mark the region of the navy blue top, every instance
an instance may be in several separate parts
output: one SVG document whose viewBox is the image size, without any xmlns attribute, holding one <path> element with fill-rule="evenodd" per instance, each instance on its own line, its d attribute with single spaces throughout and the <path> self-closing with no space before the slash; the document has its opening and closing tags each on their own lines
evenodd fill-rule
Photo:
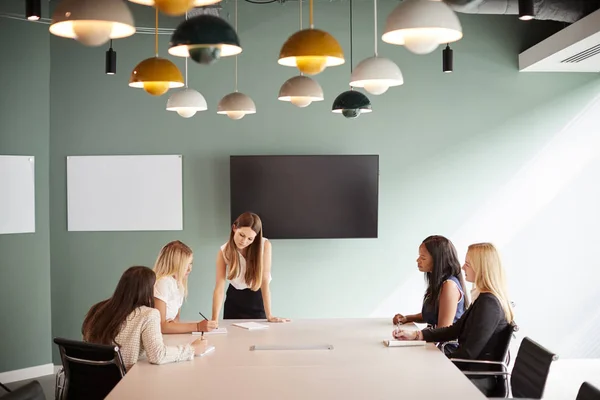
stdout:
<svg viewBox="0 0 600 400">
<path fill-rule="evenodd" d="M 435 328 L 437 326 L 438 318 L 438 314 L 439 308 L 437 304 L 433 307 L 427 303 L 424 302 L 422 308 L 422 317 L 425 323 Z M 447 279 L 448 280 L 454 281 L 461 294 L 461 298 L 457 305 L 456 313 L 453 322 L 454 323 L 464 314 L 465 310 L 465 299 L 464 290 L 461 285 L 460 280 L 456 276 L 452 276 Z"/>
</svg>

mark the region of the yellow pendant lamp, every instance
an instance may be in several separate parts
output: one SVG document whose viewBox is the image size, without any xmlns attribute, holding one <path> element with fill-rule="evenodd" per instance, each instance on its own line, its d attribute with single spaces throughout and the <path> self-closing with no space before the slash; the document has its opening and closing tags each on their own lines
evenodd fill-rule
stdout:
<svg viewBox="0 0 600 400">
<path fill-rule="evenodd" d="M 184 14 L 188 11 L 195 7 L 201 7 L 218 3 L 222 0 L 128 0 L 131 2 L 148 6 L 153 6 L 163 13 L 170 16 L 179 16 Z"/>
<path fill-rule="evenodd" d="M 132 72 L 130 77 L 129 86 L 136 88 L 142 88 L 151 95 L 156 96 L 164 95 L 170 88 L 178 88 L 184 86 L 183 76 L 177 67 L 169 60 L 158 56 L 158 7 L 155 11 L 156 16 L 155 39 L 155 56 L 144 60 L 137 65 Z"/>
<path fill-rule="evenodd" d="M 326 67 L 342 65 L 344 62 L 344 56 L 342 48 L 334 37 L 328 33 L 318 29 L 314 29 L 313 18 L 313 0 L 309 0 L 309 10 L 310 28 L 301 30 L 290 36 L 281 48 L 278 63 L 285 66 L 296 67 L 303 73 L 309 75 L 316 75 L 323 71 Z"/>
</svg>

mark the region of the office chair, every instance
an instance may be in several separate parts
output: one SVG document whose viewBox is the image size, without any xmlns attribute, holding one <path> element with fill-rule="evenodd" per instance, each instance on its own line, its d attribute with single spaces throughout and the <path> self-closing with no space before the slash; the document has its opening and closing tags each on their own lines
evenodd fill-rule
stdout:
<svg viewBox="0 0 600 400">
<path fill-rule="evenodd" d="M 55 398 L 59 400 L 77 400 L 81 399 L 92 400 L 99 400 L 104 399 L 122 378 L 126 374 L 126 369 L 119 348 L 111 345 L 101 345 L 55 337 L 54 341 L 59 347 L 63 368 L 57 375 Z"/>
<path fill-rule="evenodd" d="M 584 382 L 581 386 L 577 395 L 576 400 L 600 400 L 600 389 L 597 388 L 592 385 L 588 382 Z"/>
<path fill-rule="evenodd" d="M 36 380 L 35 380 L 12 391 L 2 384 L 2 388 L 9 392 L 8 393 L 0 397 L 0 399 L 5 400 L 46 400 L 41 384 Z"/>
</svg>

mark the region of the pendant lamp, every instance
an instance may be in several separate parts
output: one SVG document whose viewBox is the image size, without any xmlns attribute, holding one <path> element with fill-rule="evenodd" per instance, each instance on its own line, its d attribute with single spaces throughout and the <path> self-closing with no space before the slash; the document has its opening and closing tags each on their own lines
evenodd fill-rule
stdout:
<svg viewBox="0 0 600 400">
<path fill-rule="evenodd" d="M 99 46 L 105 44 L 111 39 L 123 38 L 133 35 L 136 31 L 132 15 L 126 3 L 121 0 L 62 0 L 54 10 L 49 31 L 56 36 L 74 39 L 87 46 Z"/>
<path fill-rule="evenodd" d="M 128 0 L 131 2 L 148 6 L 154 6 L 164 14 L 172 16 L 179 16 L 184 14 L 191 9 L 195 7 L 200 7 L 218 3 L 222 0 Z"/>
<path fill-rule="evenodd" d="M 137 65 L 132 72 L 130 77 L 129 86 L 136 88 L 142 88 L 148 93 L 155 96 L 159 96 L 165 93 L 171 88 L 176 88 L 184 86 L 183 78 L 178 68 L 169 60 L 158 56 L 158 8 L 155 11 L 155 56 L 144 60 Z"/>
<path fill-rule="evenodd" d="M 175 111 L 180 116 L 184 118 L 189 118 L 195 115 L 199 111 L 203 111 L 207 110 L 207 103 L 202 94 L 195 90 L 188 88 L 188 59 L 185 57 L 185 88 L 171 95 L 167 102 L 166 109 L 168 111 Z M 187 12 L 186 17 L 187 19 Z"/>
<path fill-rule="evenodd" d="M 334 37 L 328 33 L 318 29 L 314 29 L 313 16 L 313 0 L 309 0 L 309 13 L 310 27 L 299 31 L 290 36 L 281 48 L 278 61 L 280 65 L 298 68 L 300 72 L 309 75 L 315 75 L 321 72 L 328 66 L 337 66 L 344 63 L 344 56 L 342 48 Z"/>
<path fill-rule="evenodd" d="M 378 56 L 377 8 L 377 0 L 374 0 L 374 56 L 361 61 L 353 71 L 351 77 L 350 85 L 354 87 L 362 87 L 368 92 L 375 95 L 379 95 L 384 93 L 392 86 L 398 86 L 403 84 L 403 76 L 398 66 L 391 60 Z"/>
<path fill-rule="evenodd" d="M 324 100 L 323 91 L 319 83 L 309 77 L 304 76 L 302 73 L 289 79 L 281 86 L 279 93 L 278 100 L 291 102 L 293 104 L 298 107 L 306 107 L 314 101 L 320 101 Z M 299 11 L 300 31 L 303 27 L 302 18 L 302 0 L 299 0 Z"/>
<path fill-rule="evenodd" d="M 26 0 L 26 18 L 31 21 L 36 21 L 40 20 L 41 16 L 41 0 Z"/>
<path fill-rule="evenodd" d="M 254 101 L 247 95 L 238 91 L 238 57 L 236 54 L 235 59 L 235 91 L 225 96 L 219 101 L 218 106 L 217 113 L 226 115 L 233 120 L 237 120 L 242 118 L 247 114 L 256 114 L 256 107 Z M 235 30 L 237 31 L 238 0 L 235 0 Z"/>
<path fill-rule="evenodd" d="M 332 107 L 332 113 L 341 113 L 346 118 L 352 119 L 358 117 L 363 113 L 368 113 L 372 112 L 371 102 L 363 93 L 356 91 L 355 92 L 351 86 L 351 89 L 340 94 L 334 101 Z M 351 74 L 352 72 L 352 66 L 353 58 L 352 54 L 353 50 L 353 0 L 350 0 L 350 60 Z"/>
<path fill-rule="evenodd" d="M 117 60 L 117 53 L 113 50 L 112 43 L 112 38 L 110 41 L 110 46 L 108 50 L 106 51 L 105 56 L 105 73 L 108 75 L 112 75 L 116 74 Z"/>
<path fill-rule="evenodd" d="M 427 54 L 433 52 L 441 43 L 450 43 L 460 40 L 463 36 L 461 24 L 455 12 L 441 0 L 406 0 L 401 3 L 388 15 L 382 40 L 387 43 L 398 45 L 403 45 L 410 51 L 416 54 Z"/>
<path fill-rule="evenodd" d="M 228 22 L 217 16 L 207 14 L 203 14 L 191 18 L 181 23 L 172 34 L 170 42 L 169 54 L 179 57 L 190 57 L 196 62 L 202 64 L 212 64 L 222 57 L 233 56 L 241 53 L 242 51 L 238 35 Z"/>
</svg>

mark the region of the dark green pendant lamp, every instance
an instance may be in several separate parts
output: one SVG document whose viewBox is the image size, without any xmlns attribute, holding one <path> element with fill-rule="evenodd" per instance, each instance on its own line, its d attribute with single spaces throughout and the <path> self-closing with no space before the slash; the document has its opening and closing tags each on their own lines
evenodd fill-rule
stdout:
<svg viewBox="0 0 600 400">
<path fill-rule="evenodd" d="M 351 86 L 351 89 L 342 93 L 335 98 L 332 107 L 332 113 L 341 113 L 346 118 L 352 119 L 358 117 L 363 113 L 368 113 L 372 112 L 371 103 L 367 96 L 360 92 L 356 91 Z M 352 0 L 350 0 L 350 58 L 351 74 L 353 67 L 353 60 L 352 49 L 353 45 L 352 41 L 353 17 L 353 7 Z"/>
<path fill-rule="evenodd" d="M 228 22 L 221 18 L 213 15 L 203 14 L 189 19 L 181 23 L 172 34 L 170 42 L 169 54 L 179 57 L 189 57 L 196 62 L 200 64 L 212 64 L 222 57 L 233 56 L 241 53 L 242 51 L 238 35 L 234 29 Z"/>
</svg>

